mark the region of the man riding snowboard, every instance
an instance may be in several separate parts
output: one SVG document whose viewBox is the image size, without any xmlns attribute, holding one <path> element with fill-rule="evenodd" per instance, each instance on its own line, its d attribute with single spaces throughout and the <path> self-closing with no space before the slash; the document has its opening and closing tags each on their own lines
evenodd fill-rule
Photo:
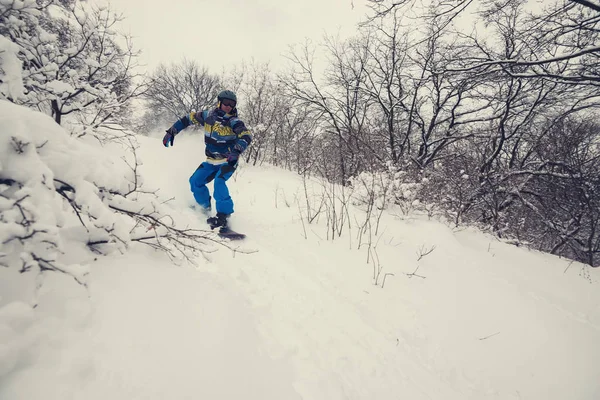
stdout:
<svg viewBox="0 0 600 400">
<path fill-rule="evenodd" d="M 178 133 L 192 124 L 201 125 L 204 129 L 206 161 L 201 164 L 189 179 L 191 190 L 196 201 L 208 215 L 211 210 L 211 196 L 207 184 L 214 180 L 214 195 L 216 206 L 216 216 L 206 219 L 212 230 L 218 227 L 227 230 L 227 220 L 234 211 L 234 206 L 226 182 L 233 174 L 237 167 L 239 157 L 246 149 L 252 140 L 252 136 L 242 120 L 237 117 L 237 98 L 235 93 L 229 90 L 223 90 L 217 96 L 218 101 L 216 109 L 192 112 L 187 116 L 183 116 L 168 129 L 163 139 L 163 146 L 168 147 L 174 145 L 174 138 Z"/>
</svg>

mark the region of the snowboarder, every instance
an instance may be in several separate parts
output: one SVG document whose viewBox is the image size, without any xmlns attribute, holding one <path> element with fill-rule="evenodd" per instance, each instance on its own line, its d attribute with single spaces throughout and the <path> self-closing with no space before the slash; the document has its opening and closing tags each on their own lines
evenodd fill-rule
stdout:
<svg viewBox="0 0 600 400">
<path fill-rule="evenodd" d="M 192 112 L 187 116 L 183 116 L 168 129 L 163 139 L 163 143 L 165 147 L 173 146 L 175 137 L 178 133 L 192 124 L 203 126 L 204 130 L 206 161 L 200 164 L 189 180 L 193 197 L 208 216 L 211 210 L 211 198 L 209 190 L 206 185 L 214 180 L 214 195 L 216 206 L 216 216 L 208 218 L 207 223 L 214 229 L 221 226 L 221 231 L 226 231 L 229 217 L 234 211 L 234 206 L 226 182 L 236 170 L 240 156 L 252 141 L 252 136 L 242 120 L 237 117 L 237 96 L 232 90 L 222 90 L 217 97 L 217 105 L 216 109 Z"/>
</svg>

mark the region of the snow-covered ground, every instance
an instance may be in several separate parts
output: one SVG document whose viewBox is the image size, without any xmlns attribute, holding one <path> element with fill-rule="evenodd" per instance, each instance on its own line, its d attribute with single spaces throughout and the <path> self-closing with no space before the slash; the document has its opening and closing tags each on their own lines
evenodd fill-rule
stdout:
<svg viewBox="0 0 600 400">
<path fill-rule="evenodd" d="M 236 252 L 221 248 L 197 260 L 196 266 L 175 264 L 163 254 L 137 244 L 127 253 L 98 258 L 90 267 L 89 290 L 63 275 L 47 274 L 34 309 L 28 303 L 30 277 L 5 269 L 0 271 L 0 400 L 98 399 L 124 400 L 141 399 L 324 399 L 479 399 L 600 400 L 600 271 L 534 251 L 507 245 L 472 229 L 456 230 L 420 215 L 403 216 L 393 208 L 382 216 L 379 236 L 373 240 L 375 260 L 367 258 L 366 245 L 359 249 L 356 224 L 334 240 L 328 240 L 324 218 L 310 225 L 302 221 L 304 188 L 300 176 L 274 167 L 243 164 L 228 184 L 236 205 L 232 227 L 249 235 Z M 192 209 L 187 179 L 204 157 L 202 139 L 186 131 L 176 138 L 174 148 L 164 149 L 158 137 L 140 138 L 144 180 L 172 200 L 173 216 L 204 229 L 203 217 Z M 352 221 L 362 220 L 361 210 L 351 208 Z M 434 249 L 419 260 L 417 254 Z"/>
</svg>

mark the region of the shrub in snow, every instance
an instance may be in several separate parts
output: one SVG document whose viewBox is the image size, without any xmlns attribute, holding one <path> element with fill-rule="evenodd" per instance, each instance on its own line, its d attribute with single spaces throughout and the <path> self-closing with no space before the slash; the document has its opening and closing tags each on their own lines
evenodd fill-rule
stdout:
<svg viewBox="0 0 600 400">
<path fill-rule="evenodd" d="M 386 208 L 391 204 L 399 206 L 403 213 L 406 214 L 416 209 L 427 209 L 427 198 L 423 198 L 423 192 L 428 182 L 425 177 L 419 182 L 419 177 L 398 168 L 389 163 L 386 170 L 375 172 L 362 172 L 356 177 L 350 179 L 351 184 L 355 190 L 355 199 L 358 204 L 371 204 L 377 209 L 381 210 Z"/>
<path fill-rule="evenodd" d="M 133 242 L 142 242 L 165 251 L 174 256 L 188 258 L 211 240 L 212 236 L 207 232 L 176 228 L 165 205 L 161 204 L 153 193 L 142 191 L 142 183 L 137 171 L 138 164 L 135 151 L 126 158 L 126 150 L 116 151 L 116 146 L 92 146 L 77 138 L 71 136 L 48 116 L 0 99 L 0 124 L 3 130 L 0 141 L 0 265 L 25 271 L 60 271 L 72 276 L 80 282 L 84 282 L 86 256 L 75 258 L 78 249 L 84 248 L 103 254 L 117 250 L 123 251 Z M 88 257 L 91 252 L 82 252 Z"/>
</svg>

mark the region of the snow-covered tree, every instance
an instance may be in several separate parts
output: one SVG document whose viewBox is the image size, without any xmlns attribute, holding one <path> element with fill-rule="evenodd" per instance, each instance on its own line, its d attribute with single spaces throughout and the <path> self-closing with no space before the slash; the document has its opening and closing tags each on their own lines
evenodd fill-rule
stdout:
<svg viewBox="0 0 600 400">
<path fill-rule="evenodd" d="M 144 81 L 136 81 L 134 72 L 136 53 L 129 38 L 121 35 L 115 30 L 115 24 L 122 18 L 107 8 L 93 6 L 83 2 L 48 0 L 12 0 L 0 2 L 0 34 L 18 46 L 18 56 L 22 64 L 22 78 L 25 90 L 22 97 L 3 91 L 0 96 L 51 115 L 57 123 L 62 124 L 64 116 L 74 114 L 81 123 L 94 127 L 118 120 L 131 98 L 140 94 L 144 87 Z"/>
</svg>

